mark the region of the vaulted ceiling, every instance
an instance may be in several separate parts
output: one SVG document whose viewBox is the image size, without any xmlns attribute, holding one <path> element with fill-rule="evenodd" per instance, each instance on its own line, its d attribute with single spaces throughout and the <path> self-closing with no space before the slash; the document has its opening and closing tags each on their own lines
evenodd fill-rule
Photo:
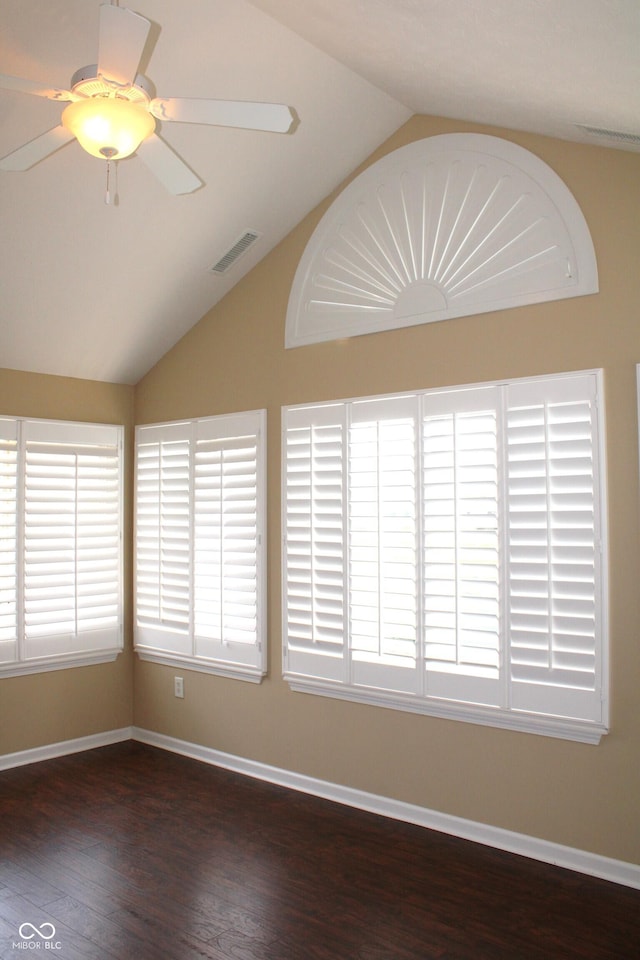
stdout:
<svg viewBox="0 0 640 960">
<path fill-rule="evenodd" d="M 72 142 L 24 173 L 0 172 L 0 367 L 133 384 L 309 211 L 414 112 L 477 121 L 629 150 L 640 150 L 640 4 L 635 0 L 385 0 L 233 0 L 188 0 L 128 0 L 124 3 L 153 22 L 141 66 L 161 96 L 270 101 L 291 105 L 299 119 L 289 135 L 190 124 L 161 124 L 160 134 L 205 183 L 195 193 L 172 197 L 137 156 L 116 164 L 110 205 L 105 203 L 105 165 Z M 97 60 L 99 0 L 0 0 L 0 72 L 68 88 L 73 72 Z M 61 104 L 16 91 L 0 90 L 0 157 L 59 123 Z M 211 274 L 210 267 L 249 229 L 260 237 L 224 275 Z M 632 136 L 627 139 L 594 139 L 584 125 Z"/>
</svg>

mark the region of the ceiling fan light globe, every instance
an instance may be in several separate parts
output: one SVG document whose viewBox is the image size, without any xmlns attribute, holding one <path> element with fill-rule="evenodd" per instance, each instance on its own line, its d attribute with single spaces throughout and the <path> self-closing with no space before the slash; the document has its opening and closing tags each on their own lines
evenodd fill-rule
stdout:
<svg viewBox="0 0 640 960">
<path fill-rule="evenodd" d="M 62 114 L 62 124 L 75 135 L 82 147 L 90 154 L 100 159 L 122 159 L 134 153 L 142 141 L 151 135 L 155 128 L 155 120 L 144 106 L 121 98 L 94 97 L 73 102 L 66 107 Z"/>
</svg>

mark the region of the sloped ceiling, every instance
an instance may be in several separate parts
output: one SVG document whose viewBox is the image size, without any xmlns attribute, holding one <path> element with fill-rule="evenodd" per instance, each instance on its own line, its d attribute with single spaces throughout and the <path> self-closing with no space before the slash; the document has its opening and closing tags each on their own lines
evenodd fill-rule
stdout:
<svg viewBox="0 0 640 960">
<path fill-rule="evenodd" d="M 161 96 L 202 97 L 284 102 L 294 108 L 300 120 L 292 134 L 280 135 L 187 124 L 165 124 L 161 134 L 206 184 L 192 195 L 170 196 L 137 157 L 118 163 L 115 178 L 116 202 L 105 205 L 105 166 L 72 143 L 25 173 L 0 173 L 0 367 L 133 384 L 310 210 L 413 113 L 421 112 L 492 123 L 585 141 L 576 123 L 640 134 L 640 6 L 636 0 L 498 0 L 480 4 L 475 0 L 305 0 L 188 0 L 131 0 L 126 4 L 154 22 L 141 67 Z M 0 0 L 0 72 L 67 87 L 74 70 L 97 61 L 98 0 Z M 0 157 L 60 122 L 60 105 L 36 97 L 0 90 Z M 208 271 L 246 229 L 256 229 L 262 236 L 223 278 Z"/>
</svg>

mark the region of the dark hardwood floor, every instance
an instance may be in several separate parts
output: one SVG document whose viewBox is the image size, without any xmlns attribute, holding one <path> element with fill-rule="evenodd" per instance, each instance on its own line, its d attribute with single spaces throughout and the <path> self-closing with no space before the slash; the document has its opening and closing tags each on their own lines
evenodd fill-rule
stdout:
<svg viewBox="0 0 640 960">
<path fill-rule="evenodd" d="M 26 953 L 72 960 L 354 960 L 636 960 L 640 957 L 640 892 L 263 783 L 142 745 L 130 742 L 0 773 L 0 957 L 15 960 Z"/>
</svg>

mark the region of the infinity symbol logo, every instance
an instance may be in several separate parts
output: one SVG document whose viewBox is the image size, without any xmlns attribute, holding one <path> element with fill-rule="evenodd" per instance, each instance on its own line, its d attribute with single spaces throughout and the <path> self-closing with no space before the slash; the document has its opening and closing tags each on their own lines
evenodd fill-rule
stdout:
<svg viewBox="0 0 640 960">
<path fill-rule="evenodd" d="M 46 922 L 39 928 L 28 921 L 19 926 L 19 935 L 24 940 L 29 940 L 37 935 L 44 940 L 51 940 L 55 935 L 55 928 L 53 924 Z M 28 930 L 32 931 L 29 933 L 25 932 Z"/>
</svg>

